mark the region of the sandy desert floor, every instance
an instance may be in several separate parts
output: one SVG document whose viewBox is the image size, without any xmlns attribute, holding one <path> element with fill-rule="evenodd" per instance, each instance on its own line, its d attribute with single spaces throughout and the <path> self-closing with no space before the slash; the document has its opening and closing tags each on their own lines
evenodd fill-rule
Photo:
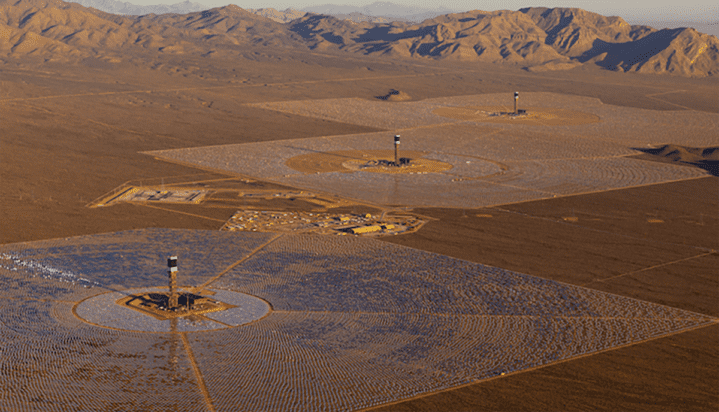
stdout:
<svg viewBox="0 0 719 412">
<path fill-rule="evenodd" d="M 458 339 L 480 348 L 488 326 L 457 324 L 455 338 L 411 331 L 402 336 L 435 336 L 421 345 L 387 332 L 420 325 L 429 330 L 434 309 L 399 320 L 361 314 L 370 300 L 352 292 L 357 307 L 336 313 L 312 306 L 337 301 L 331 292 L 294 300 L 302 288 L 291 282 L 308 259 L 299 256 L 294 267 L 289 250 L 314 250 L 348 269 L 353 247 L 332 243 L 318 246 L 287 234 L 217 282 L 238 289 L 237 279 L 278 270 L 290 271 L 275 283 L 258 278 L 247 293 L 273 297 L 278 324 L 254 323 L 259 338 L 280 331 L 290 340 L 312 332 L 316 361 L 326 359 L 315 378 L 327 384 L 312 386 L 310 377 L 292 380 L 295 351 L 272 350 L 279 373 L 263 374 L 262 388 L 295 388 L 306 404 L 339 409 L 370 407 L 389 410 L 714 410 L 719 409 L 718 315 L 719 179 L 700 168 L 631 158 L 634 146 L 669 144 L 699 147 L 717 147 L 717 80 L 643 76 L 588 70 L 536 74 L 491 66 L 426 64 L 347 59 L 331 55 L 291 55 L 269 50 L 238 67 L 219 60 L 211 67 L 172 56 L 152 70 L 123 63 L 101 69 L 6 64 L 0 86 L 3 120 L 0 124 L 0 203 L 4 217 L 0 230 L 3 253 L 76 244 L 75 254 L 59 250 L 40 253 L 57 270 L 50 278 L 22 276 L 27 266 L 2 270 L 8 284 L 2 327 L 10 353 L 2 359 L 26 385 L 0 386 L 6 407 L 56 410 L 75 400 L 70 389 L 54 391 L 61 375 L 96 382 L 87 407 L 126 408 L 142 382 L 171 382 L 181 395 L 155 397 L 162 405 L 181 403 L 195 409 L 231 410 L 239 393 L 221 390 L 230 371 L 206 364 L 237 365 L 241 350 L 219 348 L 201 332 L 147 334 L 96 327 L 79 320 L 68 310 L 99 286 L 62 283 L 55 275 L 93 273 L 87 262 L 111 263 L 135 254 L 138 262 L 86 280 L 121 290 L 157 286 L 163 275 L 152 271 L 156 254 L 146 247 L 140 255 L 106 245 L 103 261 L 101 234 L 146 229 L 166 243 L 169 229 L 207 230 L 216 243 L 234 234 L 217 231 L 237 209 L 196 205 L 153 205 L 125 203 L 90 209 L 87 204 L 128 181 L 193 181 L 212 172 L 218 179 L 254 177 L 261 188 L 291 190 L 301 187 L 357 199 L 324 178 L 332 173 L 303 174 L 276 161 L 318 150 L 387 150 L 394 133 L 402 134 L 404 149 L 420 151 L 454 166 L 466 155 L 477 157 L 477 166 L 451 167 L 441 179 L 482 177 L 452 182 L 461 185 L 497 181 L 444 196 L 441 204 L 377 189 L 379 198 L 340 207 L 357 212 L 398 205 L 431 219 L 416 233 L 360 242 L 372 248 L 460 263 L 473 275 L 489 276 L 498 269 L 502 279 L 530 279 L 544 298 L 509 306 L 545 313 L 558 302 L 593 302 L 588 296 L 610 296 L 617 305 L 602 305 L 601 311 L 662 312 L 692 315 L 647 316 L 664 326 L 623 326 L 624 336 L 580 339 L 578 346 L 567 345 L 561 333 L 547 333 L 567 355 L 536 363 L 546 353 L 518 341 L 511 356 L 481 356 L 473 349 L 449 361 L 418 353 L 436 353 Z M 494 123 L 437 116 L 435 108 L 495 106 L 517 89 L 528 106 L 560 107 L 570 101 L 572 110 L 598 117 L 599 121 L 567 126 Z M 452 269 L 435 282 L 414 288 L 407 301 L 452 313 L 478 301 L 448 298 L 478 284 Z M 243 234 L 227 245 L 197 254 L 193 261 L 214 262 L 192 270 L 200 283 L 211 280 L 265 240 Z M 366 353 L 383 354 L 390 375 L 374 379 L 390 384 L 369 387 L 343 380 L 368 371 Z M 118 381 L 79 367 L 73 360 L 90 353 L 93 361 L 121 374 L 124 389 L 107 401 Z M 208 153 L 232 158 L 236 165 L 199 164 L 197 155 L 167 163 L 146 154 Z M 534 360 L 497 377 L 477 364 L 510 358 Z M 447 153 L 432 131 L 462 135 L 461 153 Z M 406 92 L 413 101 L 389 102 L 374 99 L 394 88 Z M 311 209 L 314 205 L 280 201 L 265 203 L 270 208 Z M 247 358 L 262 350 L 239 338 L 221 341 L 248 349 Z M 312 397 L 315 390 L 352 387 L 340 396 Z M 506 337 L 529 336 L 521 323 L 508 323 Z M 414 375 L 402 371 L 409 364 L 447 373 Z M 578 295 L 574 300 L 548 298 L 557 290 L 556 284 Z M 279 268 L 268 267 L 272 252 L 290 259 Z M 373 344 L 356 336 L 366 329 L 379 338 Z M 251 156 L 256 166 L 249 171 L 236 159 Z M 598 349 L 582 350 L 582 344 L 615 342 Z M 556 317 L 540 318 L 552 330 L 559 328 Z M 341 333 L 322 325 L 356 325 Z M 363 116 L 329 110 L 340 104 Z M 131 339 L 138 352 L 128 353 L 123 339 Z M 69 354 L 48 360 L 58 347 Z M 335 286 L 357 287 L 336 277 Z M 483 201 L 482 190 L 499 200 Z M 25 318 L 21 328 L 7 322 Z M 680 317 L 692 323 L 671 326 Z M 31 342 L 55 344 L 33 348 Z M 406 113 L 396 120 L 387 113 Z M 455 294 L 441 292 L 451 284 Z M 505 189 L 516 186 L 516 197 Z M 307 317 L 306 311 L 325 313 Z"/>
</svg>

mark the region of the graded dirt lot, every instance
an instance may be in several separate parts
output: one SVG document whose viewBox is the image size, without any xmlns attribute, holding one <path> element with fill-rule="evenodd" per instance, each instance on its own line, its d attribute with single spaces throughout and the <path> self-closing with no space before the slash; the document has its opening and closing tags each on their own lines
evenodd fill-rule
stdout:
<svg viewBox="0 0 719 412">
<path fill-rule="evenodd" d="M 387 237 L 383 241 L 557 282 L 588 293 L 606 292 L 637 304 L 692 312 L 711 319 L 691 330 L 679 328 L 658 338 L 636 339 L 593 353 L 461 386 L 416 386 L 430 389 L 420 393 L 401 392 L 382 410 L 719 410 L 718 324 L 719 179 L 698 167 L 623 158 L 638 153 L 612 143 L 634 135 L 637 144 L 671 144 L 694 147 L 717 147 L 717 80 L 622 74 L 581 68 L 560 73 L 535 73 L 486 65 L 425 63 L 349 58 L 333 55 L 293 54 L 269 49 L 241 63 L 218 60 L 212 65 L 169 55 L 155 70 L 126 63 L 109 64 L 104 69 L 43 64 L 39 66 L 9 62 L 3 66 L 0 99 L 4 119 L 0 125 L 0 206 L 3 216 L 0 243 L 6 244 L 147 228 L 219 230 L 239 208 L 176 204 L 158 205 L 123 203 L 89 209 L 87 205 L 128 181 L 181 182 L 205 180 L 210 172 L 218 179 L 247 177 L 224 167 L 194 166 L 157 160 L 144 152 L 203 149 L 209 146 L 278 144 L 258 147 L 287 147 L 293 142 L 325 140 L 328 151 L 354 149 L 333 147 L 332 141 L 382 134 L 390 138 L 396 128 L 433 125 L 429 114 L 423 119 L 391 123 L 365 111 L 363 115 L 375 123 L 350 121 L 341 110 L 337 116 L 312 117 L 299 113 L 266 109 L 270 105 L 302 107 L 294 102 L 308 100 L 306 111 L 326 103 L 326 99 L 398 106 L 433 99 L 458 102 L 458 107 L 473 106 L 476 96 L 509 94 L 516 90 L 598 100 L 607 114 L 633 111 L 633 117 L 617 124 L 589 123 L 603 139 L 583 139 L 579 147 L 572 133 L 547 133 L 545 140 L 558 139 L 560 148 L 591 152 L 611 148 L 622 162 L 631 162 L 636 173 L 671 169 L 676 179 L 649 179 L 640 184 L 599 186 L 594 193 L 565 192 L 556 197 L 438 207 L 429 204 L 411 211 L 432 218 L 417 233 Z M 206 368 L 206 383 L 196 381 L 196 372 L 215 355 L 210 343 L 167 334 L 164 347 L 144 335 L 135 338 L 147 353 L 163 357 L 167 347 L 185 354 L 185 347 L 204 348 L 179 361 L 184 375 L 159 377 L 182 385 L 183 401 L 199 410 L 233 404 L 233 393 L 208 399 L 207 386 L 220 385 L 223 372 Z M 486 163 L 488 176 L 502 169 L 497 163 L 518 161 L 497 150 Z M 297 190 L 297 180 L 266 183 L 257 175 L 261 189 Z M 21 393 L 2 387 L 14 406 L 39 405 Z M 375 99 L 393 89 L 405 91 L 413 101 L 394 102 Z M 281 199 L 271 209 L 313 209 L 314 205 Z M 110 355 L 123 346 L 117 342 L 96 360 L 110 359 L 107 367 L 126 362 Z M 493 124 L 501 128 L 502 141 L 530 137 Z M 379 207 L 370 202 L 345 207 L 360 213 Z M 219 263 L 204 274 L 208 280 L 227 267 Z M 228 82 L 232 70 L 241 71 L 242 84 Z M 531 163 L 535 145 L 525 152 L 522 162 Z M 336 408 L 361 405 L 337 400 Z M 98 380 L 98 391 L 110 391 L 110 386 Z M 260 162 L 258 170 L 271 170 L 276 166 Z M 159 361 L 149 366 L 161 371 L 167 365 Z M 468 192 L 469 198 L 481 198 L 481 190 Z M 138 371 L 144 369 L 136 358 L 131 359 Z M 230 365 L 233 350 L 223 352 Z M 642 174 L 625 173 L 642 182 Z M 36 324 L 28 334 L 41 334 Z M 451 272 L 441 279 L 452 284 Z M 15 305 L 17 315 L 29 316 Z M 90 372 L 76 371 L 85 379 Z M 166 404 L 177 401 L 162 397 Z"/>
</svg>

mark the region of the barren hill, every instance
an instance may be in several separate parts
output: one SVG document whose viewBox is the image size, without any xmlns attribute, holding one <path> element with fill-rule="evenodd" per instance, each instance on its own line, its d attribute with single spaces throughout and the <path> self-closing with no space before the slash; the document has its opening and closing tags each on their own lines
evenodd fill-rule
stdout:
<svg viewBox="0 0 719 412">
<path fill-rule="evenodd" d="M 128 29 L 137 32 L 152 31 L 162 36 L 165 42 L 173 42 L 179 39 L 188 43 L 187 51 L 193 50 L 202 53 L 211 52 L 210 48 L 229 49 L 241 45 L 303 46 L 293 41 L 297 36 L 287 30 L 285 26 L 275 21 L 244 10 L 234 5 L 229 6 L 182 15 L 168 14 L 142 16 L 131 20 L 127 19 L 123 20 L 123 25 L 128 25 Z"/>
<path fill-rule="evenodd" d="M 638 157 L 659 161 L 682 163 L 702 168 L 708 171 L 715 176 L 719 176 L 719 147 L 696 148 L 692 147 L 687 147 L 670 144 L 654 148 L 641 148 L 637 149 L 647 154 Z"/>
<path fill-rule="evenodd" d="M 0 57 L 17 58 L 32 56 L 46 60 L 68 60 L 92 57 L 116 62 L 129 54 L 144 53 L 152 58 L 153 53 L 192 54 L 200 56 L 236 56 L 252 47 L 273 47 L 347 52 L 365 55 L 384 55 L 396 58 L 426 58 L 513 64 L 533 71 L 567 69 L 584 64 L 597 65 L 612 70 L 704 77 L 719 73 L 719 42 L 716 37 L 700 33 L 693 29 L 672 29 L 656 30 L 646 26 L 631 26 L 619 17 L 606 17 L 579 9 L 528 8 L 517 11 L 472 12 L 443 15 L 415 25 L 403 22 L 377 23 L 365 21 L 357 23 L 328 16 L 307 14 L 284 25 L 282 16 L 267 8 L 264 13 L 250 12 L 233 5 L 193 13 L 134 16 L 115 15 L 58 0 L 0 0 Z"/>
<path fill-rule="evenodd" d="M 71 57 L 87 56 L 91 53 L 87 50 L 81 50 L 82 46 L 111 47 L 130 40 L 134 35 L 119 27 L 116 23 L 103 18 L 91 9 L 57 0 L 22 0 L 18 1 L 0 0 L 0 53 L 7 56 L 20 57 L 31 55 L 49 60 L 64 59 Z"/>
</svg>

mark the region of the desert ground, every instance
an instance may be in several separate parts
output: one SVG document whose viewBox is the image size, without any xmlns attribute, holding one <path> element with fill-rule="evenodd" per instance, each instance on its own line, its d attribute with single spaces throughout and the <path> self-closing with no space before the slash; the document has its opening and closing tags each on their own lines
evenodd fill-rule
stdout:
<svg viewBox="0 0 719 412">
<path fill-rule="evenodd" d="M 19 385 L 0 383 L 0 406 L 11 409 L 64 410 L 69 405 L 104 410 L 143 409 L 232 410 L 237 408 L 417 411 L 452 410 L 643 410 L 719 410 L 719 299 L 719 179 L 715 173 L 719 104 L 717 79 L 618 73 L 585 66 L 562 72 L 533 72 L 492 64 L 353 57 L 338 53 L 303 53 L 267 47 L 240 61 L 163 55 L 149 68 L 142 59 L 111 63 L 88 59 L 79 67 L 49 62 L 4 62 L 0 87 L 0 184 L 2 276 L 7 285 L 2 320 L 3 368 Z M 188 256 L 184 286 L 236 291 L 267 300 L 272 314 L 243 325 L 217 315 L 221 331 L 153 330 L 159 325 L 113 318 L 84 305 L 113 306 L 101 292 L 160 286 L 164 271 L 151 260 L 172 244 Z M 366 239 L 334 236 L 219 231 L 240 209 L 364 214 L 405 213 L 427 222 L 412 233 Z M 451 166 L 422 175 L 338 171 L 338 152 L 391 150 L 393 134 L 402 134 L 402 149 Z M 199 188 L 215 193 L 200 203 L 117 202 L 97 207 L 123 186 Z M 519 123 L 487 121 L 482 113 L 510 106 L 514 90 L 541 116 Z M 122 376 L 122 392 L 104 375 L 77 366 L 84 355 Z M 59 272 L 37 269 L 35 278 L 11 256 L 43 262 Z M 309 190 L 315 197 L 237 197 L 237 193 L 296 193 Z M 503 308 L 490 317 L 476 302 L 490 301 Z M 402 101 L 376 99 L 395 89 L 410 97 Z M 93 380 L 93 390 L 83 397 L 75 383 Z M 291 162 L 313 151 L 321 157 Z M 380 279 L 366 275 L 377 271 L 392 274 Z M 73 273 L 73 282 L 60 282 L 63 273 Z M 442 270 L 422 272 L 420 262 Z M 568 306 L 578 321 L 567 321 Z"/>
</svg>

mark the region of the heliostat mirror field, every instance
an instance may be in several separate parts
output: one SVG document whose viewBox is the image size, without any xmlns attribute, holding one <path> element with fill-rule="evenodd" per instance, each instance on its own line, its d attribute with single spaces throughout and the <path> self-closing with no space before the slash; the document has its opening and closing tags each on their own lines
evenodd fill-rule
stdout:
<svg viewBox="0 0 719 412">
<path fill-rule="evenodd" d="M 719 125 L 715 114 L 692 111 L 668 112 L 606 105 L 598 99 L 550 93 L 522 93 L 521 102 L 531 111 L 545 115 L 546 121 L 505 120 L 498 122 L 487 116 L 481 116 L 482 108 L 510 108 L 512 94 L 493 94 L 436 98 L 413 102 L 386 102 L 353 98 L 262 103 L 251 105 L 264 109 L 381 129 L 386 132 L 316 137 L 290 140 L 153 151 L 147 154 L 172 162 L 247 176 L 380 205 L 474 208 L 640 186 L 703 177 L 709 174 L 700 169 L 634 159 L 640 149 L 670 143 L 695 147 L 716 145 L 715 130 Z M 409 153 L 414 159 L 445 165 L 413 173 L 375 173 L 350 166 L 364 155 L 368 160 L 383 150 L 388 154 L 393 150 L 393 135 L 402 135 L 398 153 Z M 465 117 L 467 107 L 479 114 Z"/>
<path fill-rule="evenodd" d="M 223 410 L 352 410 L 399 400 L 639 342 L 715 322 L 707 316 L 364 238 L 309 235 L 149 229 L 9 245 L 0 248 L 0 278 L 4 287 L 0 321 L 2 381 L 14 384 L 1 386 L 1 408 L 54 410 L 59 403 L 74 409 Z M 157 288 L 167 283 L 163 259 L 177 254 L 181 288 L 211 288 L 222 301 L 237 292 L 267 302 L 269 313 L 251 322 L 236 322 L 240 312 L 217 312 L 212 316 L 227 327 L 212 330 L 188 319 L 183 326 L 141 331 L 119 323 L 100 325 L 88 323 L 73 310 L 93 297 Z"/>
</svg>

